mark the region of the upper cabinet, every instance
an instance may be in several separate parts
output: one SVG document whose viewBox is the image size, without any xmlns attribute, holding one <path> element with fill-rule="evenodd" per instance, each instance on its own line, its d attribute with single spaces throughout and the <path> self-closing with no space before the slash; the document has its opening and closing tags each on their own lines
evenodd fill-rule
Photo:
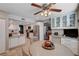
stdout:
<svg viewBox="0 0 79 59">
<path fill-rule="evenodd" d="M 55 25 L 55 18 L 51 18 L 51 25 L 54 29 Z"/>
<path fill-rule="evenodd" d="M 67 16 L 63 16 L 62 19 L 63 19 L 62 22 L 62 24 L 63 22 L 62 27 L 67 27 Z"/>
<path fill-rule="evenodd" d="M 75 19 L 76 14 L 74 13 L 69 15 L 70 23 L 70 27 L 75 27 L 75 21 L 76 17 Z"/>
<path fill-rule="evenodd" d="M 76 12 L 70 12 L 70 13 L 59 15 L 58 15 L 51 17 L 51 28 L 54 29 L 66 29 L 69 28 L 67 29 L 72 28 L 77 28 L 77 16 Z"/>
<path fill-rule="evenodd" d="M 56 20 L 56 27 L 60 27 L 60 17 L 57 17 Z"/>
</svg>

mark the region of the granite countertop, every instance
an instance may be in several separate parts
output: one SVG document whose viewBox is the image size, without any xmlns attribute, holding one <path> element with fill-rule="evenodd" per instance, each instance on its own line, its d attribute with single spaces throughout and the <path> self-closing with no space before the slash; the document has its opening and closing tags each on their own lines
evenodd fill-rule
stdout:
<svg viewBox="0 0 79 59">
<path fill-rule="evenodd" d="M 52 35 L 52 37 L 62 37 L 62 35 Z"/>
<path fill-rule="evenodd" d="M 8 37 L 11 39 L 12 38 L 18 38 L 22 36 L 26 36 L 23 34 L 19 34 L 21 35 L 13 35 L 12 37 Z"/>
</svg>

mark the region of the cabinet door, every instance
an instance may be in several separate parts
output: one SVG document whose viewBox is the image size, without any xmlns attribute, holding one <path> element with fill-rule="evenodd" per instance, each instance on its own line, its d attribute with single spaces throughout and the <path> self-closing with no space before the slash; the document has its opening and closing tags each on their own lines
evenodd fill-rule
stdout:
<svg viewBox="0 0 79 59">
<path fill-rule="evenodd" d="M 53 23 L 51 23 L 52 27 L 55 27 L 55 18 L 52 18 L 51 22 Z"/>
<path fill-rule="evenodd" d="M 5 33 L 6 35 L 5 29 L 5 25 L 6 21 L 1 19 L 0 20 L 0 53 L 4 52 L 5 50 L 5 44 L 6 46 L 5 42 L 6 44 Z"/>
<path fill-rule="evenodd" d="M 67 16 L 63 16 L 62 18 L 62 22 L 63 22 L 62 26 L 65 27 L 67 26 Z"/>
<path fill-rule="evenodd" d="M 75 27 L 75 21 L 76 17 L 75 19 L 75 13 L 73 13 L 69 15 L 70 23 L 70 27 Z"/>
<path fill-rule="evenodd" d="M 25 44 L 25 38 L 26 37 L 23 36 L 19 37 L 18 45 L 19 44 L 20 45 Z"/>
<path fill-rule="evenodd" d="M 18 38 L 11 38 L 9 42 L 9 46 L 10 44 L 9 48 L 13 48 L 17 46 L 18 44 Z"/>
<path fill-rule="evenodd" d="M 60 17 L 57 17 L 56 20 L 56 27 L 60 27 Z"/>
</svg>

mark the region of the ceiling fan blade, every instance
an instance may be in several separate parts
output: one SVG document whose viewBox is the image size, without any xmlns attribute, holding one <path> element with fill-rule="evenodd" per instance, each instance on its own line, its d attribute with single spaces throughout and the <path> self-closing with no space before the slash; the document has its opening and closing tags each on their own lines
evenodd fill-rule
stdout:
<svg viewBox="0 0 79 59">
<path fill-rule="evenodd" d="M 31 5 L 38 8 L 42 8 L 43 7 L 35 3 L 32 3 Z"/>
<path fill-rule="evenodd" d="M 48 10 L 52 5 L 52 3 L 49 3 L 47 7 Z"/>
<path fill-rule="evenodd" d="M 50 9 L 50 11 L 62 12 L 61 11 L 63 10 L 59 9 Z"/>
<path fill-rule="evenodd" d="M 52 7 L 50 6 L 57 4 L 55 3 L 50 3 L 49 2 L 48 7 Z"/>
<path fill-rule="evenodd" d="M 39 11 L 33 14 L 36 15 L 40 13 L 41 12 L 43 11 Z"/>
<path fill-rule="evenodd" d="M 43 11 L 39 11 L 33 14 L 36 15 L 40 13 L 41 12 Z"/>
</svg>

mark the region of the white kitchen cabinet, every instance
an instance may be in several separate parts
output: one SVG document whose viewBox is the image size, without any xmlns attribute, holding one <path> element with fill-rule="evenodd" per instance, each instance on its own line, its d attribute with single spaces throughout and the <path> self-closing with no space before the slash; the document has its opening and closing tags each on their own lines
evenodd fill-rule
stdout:
<svg viewBox="0 0 79 59">
<path fill-rule="evenodd" d="M 64 37 L 62 37 L 61 40 L 61 44 L 62 44 L 71 49 L 74 54 L 78 55 L 78 39 L 76 38 Z"/>
<path fill-rule="evenodd" d="M 51 18 L 51 27 L 55 27 L 55 18 Z"/>
<path fill-rule="evenodd" d="M 67 16 L 65 15 L 61 18 L 63 19 L 62 22 L 62 27 L 67 27 Z"/>
<path fill-rule="evenodd" d="M 18 43 L 20 44 L 18 45 L 21 45 L 25 43 L 25 36 L 21 36 L 19 39 Z"/>
<path fill-rule="evenodd" d="M 51 28 L 54 29 L 67 29 L 71 28 L 69 29 L 73 28 L 77 28 L 77 14 L 74 10 L 73 12 L 70 12 L 66 14 L 60 14 L 52 16 L 51 17 Z"/>
<path fill-rule="evenodd" d="M 13 48 L 23 44 L 25 44 L 25 36 L 21 36 L 17 37 L 11 37 L 9 40 L 9 48 Z"/>
<path fill-rule="evenodd" d="M 18 38 L 11 38 L 9 41 L 9 48 L 16 47 L 18 42 L 18 40 L 17 42 Z"/>
<path fill-rule="evenodd" d="M 0 19 L 0 53 L 1 53 L 5 52 L 6 48 L 6 30 L 5 32 L 6 28 L 6 21 L 2 19 Z"/>
<path fill-rule="evenodd" d="M 56 17 L 56 27 L 60 27 L 60 17 Z"/>
</svg>

